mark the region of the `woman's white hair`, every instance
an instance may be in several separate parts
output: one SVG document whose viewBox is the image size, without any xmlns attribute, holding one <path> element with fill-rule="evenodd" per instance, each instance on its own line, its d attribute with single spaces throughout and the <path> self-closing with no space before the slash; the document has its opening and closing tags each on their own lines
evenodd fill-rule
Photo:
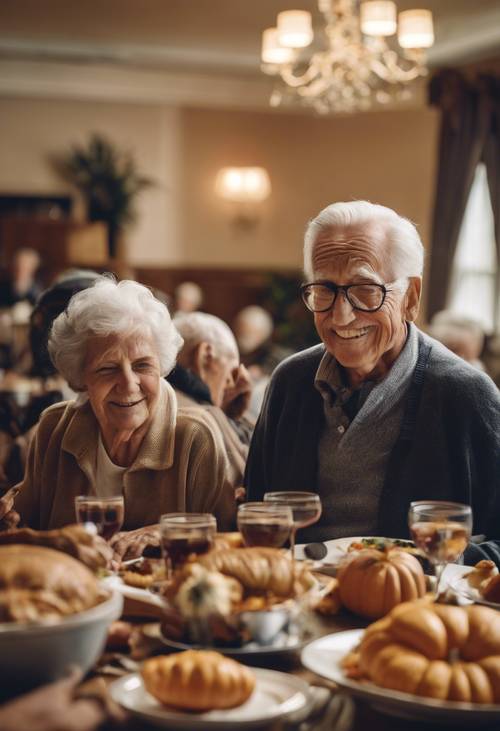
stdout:
<svg viewBox="0 0 500 731">
<path fill-rule="evenodd" d="M 216 316 L 201 312 L 192 312 L 190 313 L 177 313 L 174 317 L 173 321 L 176 328 L 184 340 L 184 350 L 189 351 L 204 341 L 213 345 L 216 353 L 220 356 L 238 357 L 239 352 L 237 343 L 234 334 L 226 322 Z"/>
<path fill-rule="evenodd" d="M 424 256 L 424 247 L 414 224 L 391 209 L 387 207 L 366 201 L 336 202 L 326 207 L 313 219 L 309 223 L 306 229 L 304 243 L 304 268 L 305 276 L 310 280 L 314 277 L 312 260 L 315 243 L 322 234 L 329 231 L 342 230 L 375 223 L 383 226 L 386 232 L 391 251 L 396 279 L 421 276 L 423 272 Z"/>
<path fill-rule="evenodd" d="M 151 337 L 156 349 L 160 364 L 161 375 L 166 376 L 175 365 L 177 355 L 183 343 L 182 339 L 173 324 L 167 307 L 153 296 L 152 292 L 145 286 L 130 280 L 116 281 L 108 276 L 100 276 L 94 285 L 74 295 L 65 310 L 53 322 L 48 343 L 48 349 L 55 367 L 75 390 L 84 390 L 83 375 L 88 341 L 90 337 L 105 337 L 113 334 L 124 338 L 137 334 Z"/>
</svg>

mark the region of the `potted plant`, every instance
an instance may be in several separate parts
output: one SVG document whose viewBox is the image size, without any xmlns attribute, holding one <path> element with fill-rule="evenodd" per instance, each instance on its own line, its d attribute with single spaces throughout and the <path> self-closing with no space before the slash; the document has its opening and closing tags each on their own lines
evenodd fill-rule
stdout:
<svg viewBox="0 0 500 731">
<path fill-rule="evenodd" d="M 135 199 L 141 191 L 154 185 L 153 180 L 140 174 L 131 153 L 119 150 L 103 136 L 94 133 L 86 146 L 75 145 L 65 154 L 56 160 L 56 168 L 63 177 L 80 191 L 86 201 L 88 220 L 92 222 L 103 221 L 108 225 L 108 256 L 113 259 L 117 256 L 119 236 L 124 226 L 134 221 L 136 216 L 134 208 Z"/>
</svg>

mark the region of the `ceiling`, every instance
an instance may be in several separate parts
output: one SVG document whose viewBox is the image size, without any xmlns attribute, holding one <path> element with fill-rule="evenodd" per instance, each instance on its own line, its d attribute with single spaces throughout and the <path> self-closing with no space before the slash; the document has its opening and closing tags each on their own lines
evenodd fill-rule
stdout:
<svg viewBox="0 0 500 731">
<path fill-rule="evenodd" d="M 312 11 L 316 23 L 321 23 L 316 0 L 83 0 L 0 0 L 0 91 L 13 93 L 21 78 L 29 85 L 30 73 L 41 83 L 43 69 L 56 80 L 57 73 L 74 68 L 77 81 L 84 65 L 97 65 L 109 75 L 125 71 L 149 80 L 152 90 L 155 84 L 153 73 L 169 75 L 178 82 L 181 76 L 194 90 L 196 79 L 214 77 L 214 97 L 220 85 L 226 83 L 226 94 L 235 94 L 238 79 L 254 85 L 245 93 L 257 103 L 260 94 L 266 100 L 270 82 L 260 71 L 260 46 L 262 30 L 275 24 L 276 14 L 281 10 L 298 7 Z M 434 15 L 436 43 L 429 53 L 429 66 L 457 65 L 500 56 L 500 0 L 396 0 L 400 10 L 416 6 L 430 8 Z"/>
</svg>

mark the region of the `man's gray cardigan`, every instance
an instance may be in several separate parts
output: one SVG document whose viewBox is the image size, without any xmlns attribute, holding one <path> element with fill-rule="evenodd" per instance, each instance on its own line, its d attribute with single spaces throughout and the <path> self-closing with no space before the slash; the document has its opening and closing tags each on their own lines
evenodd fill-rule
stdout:
<svg viewBox="0 0 500 731">
<path fill-rule="evenodd" d="M 474 563 L 482 558 L 492 558 L 500 567 L 500 394 L 492 380 L 457 357 L 436 341 L 418 332 L 419 352 L 412 380 L 406 395 L 405 409 L 401 429 L 390 456 L 378 509 L 377 534 L 388 537 L 408 537 L 407 513 L 411 501 L 427 499 L 455 501 L 472 505 L 474 518 L 473 534 L 484 534 L 488 542 L 468 547 L 465 558 L 467 563 Z M 254 433 L 247 462 L 245 481 L 248 500 L 261 500 L 264 492 L 284 490 L 315 490 L 318 465 L 318 444 L 323 424 L 323 400 L 313 383 L 325 346 L 318 345 L 288 358 L 279 365 L 272 376 Z"/>
</svg>

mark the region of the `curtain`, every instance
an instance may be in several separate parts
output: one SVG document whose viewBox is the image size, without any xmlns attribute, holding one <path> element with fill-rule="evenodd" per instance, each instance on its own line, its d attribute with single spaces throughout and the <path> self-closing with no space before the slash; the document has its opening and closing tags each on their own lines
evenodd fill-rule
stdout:
<svg viewBox="0 0 500 731">
<path fill-rule="evenodd" d="M 468 82 L 458 71 L 446 70 L 433 77 L 430 86 L 430 103 L 440 108 L 442 114 L 439 147 L 438 175 L 436 189 L 433 219 L 427 309 L 428 317 L 445 308 L 446 304 L 454 256 L 463 216 L 477 165 L 483 157 L 491 121 L 491 103 L 487 79 L 482 78 L 475 82 Z M 496 154 L 492 148 L 491 155 Z"/>
<path fill-rule="evenodd" d="M 493 212 L 495 240 L 496 244 L 497 262 L 495 290 L 495 301 L 497 305 L 495 313 L 496 317 L 496 329 L 500 329 L 500 309 L 499 305 L 500 297 L 500 78 L 487 77 L 485 81 L 491 103 L 491 120 L 483 152 L 483 160 L 486 166 L 491 203 Z"/>
</svg>

